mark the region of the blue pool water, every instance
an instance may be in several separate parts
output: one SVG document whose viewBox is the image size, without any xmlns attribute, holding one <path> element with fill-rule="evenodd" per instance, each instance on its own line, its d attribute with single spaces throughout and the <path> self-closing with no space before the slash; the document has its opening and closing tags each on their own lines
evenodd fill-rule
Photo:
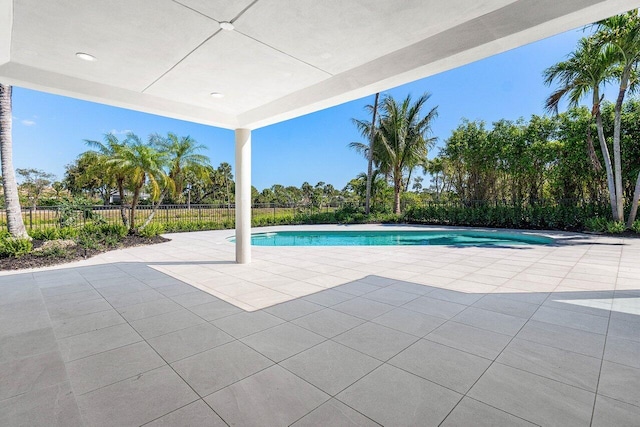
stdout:
<svg viewBox="0 0 640 427">
<path fill-rule="evenodd" d="M 436 245 L 459 246 L 501 246 L 524 245 L 544 245 L 553 244 L 554 240 L 546 237 L 516 233 L 485 231 L 466 231 L 462 230 L 442 231 L 434 231 L 430 230 L 418 231 L 379 230 L 375 231 L 289 231 L 258 233 L 252 234 L 252 245 L 257 246 L 375 246 L 398 245 Z"/>
</svg>

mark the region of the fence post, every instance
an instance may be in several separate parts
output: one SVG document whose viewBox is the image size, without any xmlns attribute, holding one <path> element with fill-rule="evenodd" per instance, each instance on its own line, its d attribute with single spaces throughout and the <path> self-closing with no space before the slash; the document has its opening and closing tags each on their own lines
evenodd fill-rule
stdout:
<svg viewBox="0 0 640 427">
<path fill-rule="evenodd" d="M 31 230 L 33 226 L 33 209 L 32 205 L 29 209 L 29 229 Z"/>
<path fill-rule="evenodd" d="M 275 224 L 276 216 L 276 205 L 277 204 L 273 203 L 273 214 L 274 222 Z"/>
</svg>

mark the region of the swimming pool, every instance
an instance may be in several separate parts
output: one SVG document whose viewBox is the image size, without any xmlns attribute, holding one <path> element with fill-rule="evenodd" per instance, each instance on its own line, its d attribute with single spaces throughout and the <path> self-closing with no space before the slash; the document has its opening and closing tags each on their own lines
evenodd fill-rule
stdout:
<svg viewBox="0 0 640 427">
<path fill-rule="evenodd" d="M 535 235 L 517 233 L 486 231 L 447 230 L 427 230 L 411 231 L 389 230 L 363 231 L 304 231 L 285 231 L 257 233 L 252 234 L 251 243 L 255 246 L 379 246 L 402 245 L 435 245 L 458 246 L 502 246 L 525 245 L 547 245 L 555 243 L 552 238 Z"/>
</svg>

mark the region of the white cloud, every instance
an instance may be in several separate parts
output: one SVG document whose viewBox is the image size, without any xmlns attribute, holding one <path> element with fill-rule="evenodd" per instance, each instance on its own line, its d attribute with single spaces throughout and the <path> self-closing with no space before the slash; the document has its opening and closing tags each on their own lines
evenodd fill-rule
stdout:
<svg viewBox="0 0 640 427">
<path fill-rule="evenodd" d="M 36 125 L 36 122 L 32 120 L 24 119 L 20 121 L 22 122 L 21 123 L 26 126 L 32 126 Z"/>
<path fill-rule="evenodd" d="M 131 130 L 127 129 L 122 130 L 112 129 L 109 133 L 116 135 L 122 135 L 127 134 L 131 132 Z"/>
</svg>

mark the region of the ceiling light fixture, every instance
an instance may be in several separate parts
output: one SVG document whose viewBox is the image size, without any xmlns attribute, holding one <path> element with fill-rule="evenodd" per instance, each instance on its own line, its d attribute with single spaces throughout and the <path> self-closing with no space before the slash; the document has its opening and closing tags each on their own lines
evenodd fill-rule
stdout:
<svg viewBox="0 0 640 427">
<path fill-rule="evenodd" d="M 231 31 L 235 29 L 234 25 L 230 22 L 224 21 L 219 23 L 220 27 L 220 28 L 227 31 Z"/>
<path fill-rule="evenodd" d="M 97 61 L 97 58 L 94 56 L 90 54 L 81 52 L 77 52 L 76 55 L 78 58 L 86 61 L 90 61 L 92 62 Z"/>
<path fill-rule="evenodd" d="M 210 93 L 210 96 L 214 98 L 223 98 L 224 96 L 224 94 L 217 92 L 214 92 Z"/>
</svg>

